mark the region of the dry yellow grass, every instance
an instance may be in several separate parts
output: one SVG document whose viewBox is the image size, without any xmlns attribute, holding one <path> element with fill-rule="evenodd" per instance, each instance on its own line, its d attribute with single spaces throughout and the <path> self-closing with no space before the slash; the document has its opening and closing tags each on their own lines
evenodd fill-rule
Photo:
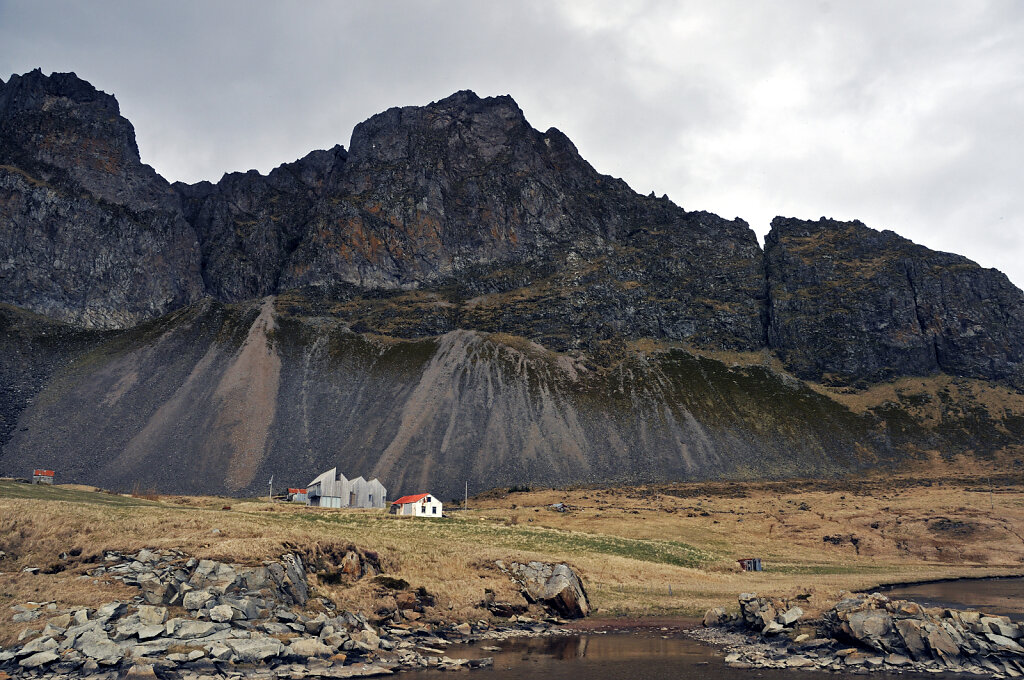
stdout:
<svg viewBox="0 0 1024 680">
<path fill-rule="evenodd" d="M 877 584 L 958 576 L 1024 573 L 1024 490 L 1019 479 L 1001 478 L 991 491 L 983 479 L 920 480 L 893 477 L 837 483 L 688 484 L 614 489 L 544 490 L 471 499 L 471 509 L 444 520 L 398 518 L 379 511 L 315 509 L 253 500 L 164 496 L 157 502 L 71 488 L 44 489 L 0 481 L 0 549 L 13 556 L 0 561 L 0 645 L 10 641 L 24 625 L 11 624 L 10 605 L 33 600 L 57 600 L 62 606 L 93 605 L 132 594 L 81 575 L 91 567 L 87 560 L 106 549 L 177 548 L 196 556 L 249 564 L 280 555 L 289 545 L 352 544 L 379 553 L 384 570 L 436 595 L 438 605 L 427 617 L 467 620 L 486 616 L 477 606 L 488 587 L 501 599 L 517 599 L 515 587 L 492 565 L 495 559 L 567 560 L 583 574 L 598 613 L 613 615 L 698 614 L 710 606 L 734 603 L 738 592 L 749 591 L 785 596 L 806 595 L 806 610 L 824 606 L 842 590 L 869 588 Z M 341 607 L 369 612 L 394 603 L 366 578 L 354 585 L 314 585 Z M 736 558 L 760 556 L 768 569 L 760 573 L 738 572 Z M 19 573 L 24 566 L 37 566 L 59 572 L 34 576 Z M 57 555 L 74 547 L 82 555 L 62 563 Z M 571 506 L 564 514 L 548 507 L 559 501 Z"/>
</svg>

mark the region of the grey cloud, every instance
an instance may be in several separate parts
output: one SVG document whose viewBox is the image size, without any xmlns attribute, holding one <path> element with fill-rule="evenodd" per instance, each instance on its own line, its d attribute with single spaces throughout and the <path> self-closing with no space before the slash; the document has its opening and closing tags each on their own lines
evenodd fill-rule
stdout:
<svg viewBox="0 0 1024 680">
<path fill-rule="evenodd" d="M 143 158 L 171 180 L 217 179 L 225 171 L 272 168 L 317 148 L 346 143 L 355 123 L 391 106 L 427 103 L 467 87 L 483 95 L 512 94 L 534 126 L 561 128 L 600 171 L 622 177 L 640 192 L 666 193 L 682 206 L 742 217 L 763 237 L 772 216 L 859 218 L 876 228 L 889 228 L 931 247 L 963 253 L 1024 283 L 1024 193 L 1019 190 L 1024 143 L 1024 5 L 1014 0 L 910 0 L 906 2 L 795 0 L 768 4 L 743 1 L 526 1 L 513 3 L 413 1 L 283 3 L 263 2 L 0 2 L 0 76 L 40 67 L 45 71 L 71 70 L 119 98 L 123 113 L 135 123 Z"/>
</svg>

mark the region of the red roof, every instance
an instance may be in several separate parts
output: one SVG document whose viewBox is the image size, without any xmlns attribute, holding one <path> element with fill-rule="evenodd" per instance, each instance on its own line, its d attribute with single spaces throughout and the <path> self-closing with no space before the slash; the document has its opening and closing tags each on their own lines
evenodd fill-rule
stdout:
<svg viewBox="0 0 1024 680">
<path fill-rule="evenodd" d="M 290 488 L 289 487 L 288 492 L 294 494 L 303 494 L 307 493 L 307 489 L 303 488 Z"/>
<path fill-rule="evenodd" d="M 50 476 L 50 477 L 54 476 L 54 471 L 50 470 L 46 470 L 36 469 L 33 474 L 36 476 Z"/>
<path fill-rule="evenodd" d="M 431 494 L 423 493 L 425 494 L 421 494 L 404 496 L 394 501 L 393 501 L 392 505 L 402 505 L 417 502 Z"/>
</svg>

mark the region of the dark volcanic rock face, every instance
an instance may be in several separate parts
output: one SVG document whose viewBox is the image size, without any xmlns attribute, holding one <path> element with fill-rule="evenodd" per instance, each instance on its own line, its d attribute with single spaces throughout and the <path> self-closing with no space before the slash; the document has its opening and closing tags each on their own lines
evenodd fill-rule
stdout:
<svg viewBox="0 0 1024 680">
<path fill-rule="evenodd" d="M 580 155 L 565 135 L 553 128 L 544 133 L 532 129 L 510 97 L 483 99 L 462 91 L 429 107 L 392 109 L 356 127 L 346 171 L 345 195 L 386 224 L 380 248 L 361 251 L 370 259 L 378 252 L 397 285 L 456 278 L 468 298 L 516 290 L 515 303 L 503 299 L 503 321 L 470 314 L 464 327 L 521 332 L 525 326 L 547 327 L 543 332 L 522 332 L 562 350 L 588 338 L 654 337 L 684 340 L 712 347 L 751 348 L 763 345 L 763 286 L 756 237 L 743 221 L 728 221 L 706 213 L 688 213 L 668 201 L 639 196 L 622 181 L 598 174 Z"/>
<path fill-rule="evenodd" d="M 962 256 L 928 250 L 889 231 L 875 231 L 858 222 L 812 221 L 776 218 L 766 242 L 766 264 L 770 301 L 769 343 L 799 377 L 830 382 L 875 382 L 902 375 L 925 375 L 936 372 L 999 381 L 1024 389 L 1024 294 L 996 270 L 984 269 Z"/>
<path fill-rule="evenodd" d="M 205 181 L 192 185 L 177 183 L 173 186 L 181 196 L 185 218 L 196 228 L 203 256 L 203 275 L 208 293 L 221 300 L 238 301 L 260 297 L 277 291 L 283 274 L 288 270 L 292 254 L 305 237 L 310 214 L 327 179 L 342 167 L 346 156 L 344 149 L 339 146 L 327 151 L 315 151 L 296 162 L 282 165 L 265 177 L 255 171 L 227 174 L 215 185 Z M 296 263 L 299 270 L 308 267 L 305 263 Z"/>
<path fill-rule="evenodd" d="M 181 215 L 177 197 L 165 180 L 140 162 L 132 125 L 119 115 L 117 101 L 69 73 L 47 77 L 35 71 L 0 85 L 0 246 L 0 300 L 88 327 L 126 327 L 197 300 L 203 294 L 196 234 Z"/>
<path fill-rule="evenodd" d="M 613 337 L 661 337 L 715 347 L 750 349 L 763 345 L 763 283 L 758 242 L 746 224 L 705 213 L 689 213 L 667 201 L 639 196 L 619 180 L 598 174 L 560 131 L 532 129 L 511 97 L 482 99 L 467 91 L 427 106 L 390 109 L 355 127 L 349 154 L 338 147 L 281 167 L 264 177 L 254 173 L 226 175 L 218 184 L 175 185 L 202 244 L 205 280 L 210 293 L 223 300 L 241 300 L 303 286 L 348 286 L 348 291 L 445 290 L 446 304 L 516 289 L 515 306 L 503 303 L 502 320 L 485 313 L 487 304 L 451 323 L 427 324 L 413 338 L 463 327 L 518 332 L 562 349 Z M 362 319 L 365 329 L 383 331 Z"/>
</svg>

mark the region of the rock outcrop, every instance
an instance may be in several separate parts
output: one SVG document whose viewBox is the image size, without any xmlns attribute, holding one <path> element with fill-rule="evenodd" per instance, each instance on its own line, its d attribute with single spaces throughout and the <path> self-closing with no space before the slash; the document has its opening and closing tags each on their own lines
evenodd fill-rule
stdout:
<svg viewBox="0 0 1024 680">
<path fill-rule="evenodd" d="M 197 301 L 205 292 L 200 271 L 200 252 L 194 229 L 184 220 L 176 193 L 152 168 L 141 163 L 131 124 L 120 115 L 116 100 L 70 73 L 45 76 L 38 70 L 0 84 L 0 236 L 0 300 L 58 319 L 93 328 L 125 328 Z"/>
<path fill-rule="evenodd" d="M 128 602 L 113 601 L 96 609 L 84 608 L 61 611 L 54 602 L 14 605 L 15 621 L 36 626 L 23 631 L 18 645 L 0 651 L 0 677 L 62 678 L 75 677 L 172 679 L 269 672 L 276 676 L 345 678 L 387 675 L 399 670 L 431 668 L 451 670 L 491 666 L 492 658 L 460 658 L 448 655 L 447 649 L 456 641 L 497 640 L 513 637 L 568 633 L 550 622 L 519 615 L 505 624 L 417 622 L 414 617 L 391 619 L 376 626 L 361 613 L 341 611 L 327 598 L 309 598 L 307 574 L 298 556 L 292 553 L 255 567 L 191 558 L 175 550 L 144 549 L 132 555 L 110 550 L 89 574 L 95 579 L 114 579 L 140 588 L 141 595 Z"/>
<path fill-rule="evenodd" d="M 710 609 L 704 619 L 705 626 L 712 629 L 694 636 L 710 641 L 727 644 L 726 664 L 742 668 L 813 668 L 837 671 L 946 671 L 1002 678 L 1024 675 L 1024 626 L 1004 616 L 988 615 L 980 612 L 937 608 L 930 609 L 909 601 L 892 600 L 881 594 L 849 596 L 828 610 L 819 621 L 803 621 L 797 630 L 791 626 L 802 617 L 802 612 L 780 612 L 779 602 L 747 593 L 739 597 L 741 615 L 731 616 L 722 608 Z M 763 634 L 762 643 L 716 634 L 713 627 L 734 626 Z"/>
<path fill-rule="evenodd" d="M 196 230 L 202 254 L 202 271 L 207 294 L 221 300 L 232 302 L 264 297 L 288 286 L 288 282 L 310 266 L 295 252 L 307 235 L 308 227 L 323 188 L 344 166 L 346 152 L 339 146 L 327 151 L 315 151 L 300 160 L 280 166 L 264 177 L 255 171 L 226 174 L 218 183 L 202 182 L 192 185 L 177 183 L 173 187 L 180 197 L 185 218 Z"/>
<path fill-rule="evenodd" d="M 776 218 L 766 239 L 765 259 L 770 303 L 768 341 L 791 370 L 803 378 L 840 384 L 877 382 L 900 376 L 939 373 L 1004 382 L 1019 389 L 1024 387 L 1024 295 L 1000 271 L 982 268 L 962 256 L 932 251 L 888 231 L 875 231 L 858 222 L 812 221 Z"/>
<path fill-rule="evenodd" d="M 582 618 L 590 613 L 590 604 L 581 579 L 568 564 L 550 564 L 534 561 L 525 564 L 512 561 L 507 564 L 500 560 L 497 565 L 519 585 L 524 596 L 529 603 L 539 602 L 556 614 L 569 618 Z"/>
<path fill-rule="evenodd" d="M 738 624 L 767 636 L 773 636 L 792 630 L 805 614 L 800 607 L 778 598 L 759 597 L 754 593 L 743 593 L 738 597 L 740 609 L 739 615 L 730 615 L 724 607 L 717 607 L 707 610 L 702 621 L 705 627 L 721 626 L 732 624 Z"/>
<path fill-rule="evenodd" d="M 848 641 L 880 653 L 903 655 L 920 662 L 940 662 L 949 667 L 957 667 L 970 660 L 1001 663 L 1002 659 L 1024 660 L 1024 649 L 1018 641 L 1024 637 L 1024 624 L 1015 623 L 1005 616 L 987 615 L 981 612 L 946 609 L 929 609 L 910 601 L 894 601 L 878 593 L 847 598 L 828 611 L 823 619 L 823 631 L 834 638 Z"/>
</svg>

